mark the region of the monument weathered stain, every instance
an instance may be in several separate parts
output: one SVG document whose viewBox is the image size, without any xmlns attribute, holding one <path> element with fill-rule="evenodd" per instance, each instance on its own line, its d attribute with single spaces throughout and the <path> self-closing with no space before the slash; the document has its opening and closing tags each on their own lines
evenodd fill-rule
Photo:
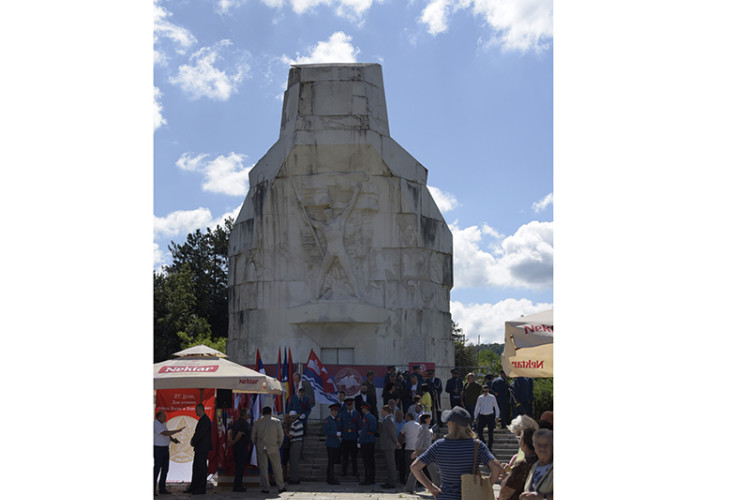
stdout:
<svg viewBox="0 0 750 500">
<path fill-rule="evenodd" d="M 452 235 L 426 186 L 427 170 L 390 137 L 381 66 L 373 64 L 292 65 L 284 98 L 279 139 L 249 172 L 250 189 L 232 231 L 229 244 L 229 276 L 230 296 L 228 354 L 241 363 L 253 364 L 257 347 L 263 356 L 274 357 L 280 348 L 291 347 L 296 357 L 304 359 L 312 347 L 325 362 L 344 350 L 349 364 L 394 364 L 404 367 L 411 361 L 435 361 L 438 375 L 446 379 L 454 360 L 449 306 L 452 283 Z"/>
</svg>

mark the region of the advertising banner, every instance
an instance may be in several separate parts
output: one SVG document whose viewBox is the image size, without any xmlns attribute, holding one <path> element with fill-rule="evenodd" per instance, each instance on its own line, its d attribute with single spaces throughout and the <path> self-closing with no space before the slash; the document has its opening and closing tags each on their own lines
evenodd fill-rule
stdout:
<svg viewBox="0 0 750 500">
<path fill-rule="evenodd" d="M 190 482 L 192 471 L 193 449 L 190 445 L 190 440 L 193 435 L 197 421 L 195 407 L 200 401 L 200 389 L 161 389 L 156 391 L 156 411 L 163 410 L 167 416 L 166 427 L 171 430 L 184 427 L 183 431 L 173 436 L 180 442 L 170 444 L 170 463 L 167 478 L 167 482 Z M 215 418 L 215 390 L 204 389 L 202 402 L 209 417 L 213 422 Z"/>
</svg>

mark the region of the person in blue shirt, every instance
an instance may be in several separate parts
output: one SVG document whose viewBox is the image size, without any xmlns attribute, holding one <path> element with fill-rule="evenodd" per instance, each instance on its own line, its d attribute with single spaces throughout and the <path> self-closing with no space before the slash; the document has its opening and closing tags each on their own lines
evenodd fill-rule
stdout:
<svg viewBox="0 0 750 500">
<path fill-rule="evenodd" d="M 327 450 L 328 457 L 327 472 L 327 483 L 334 485 L 341 484 L 334 478 L 334 467 L 341 443 L 342 429 L 341 420 L 338 415 L 340 406 L 336 403 L 334 404 L 329 405 L 330 415 L 324 420 L 323 427 L 323 432 L 326 437 L 325 443 Z"/>
<path fill-rule="evenodd" d="M 370 485 L 375 484 L 375 452 L 376 434 L 378 427 L 377 419 L 371 412 L 371 406 L 367 403 L 363 403 L 361 409 L 363 414 L 360 428 L 359 445 L 361 447 L 365 478 L 358 485 Z"/>
<path fill-rule="evenodd" d="M 345 407 L 340 409 L 339 417 L 341 421 L 342 432 L 341 453 L 342 476 L 346 476 L 349 459 L 351 458 L 353 475 L 358 477 L 358 470 L 357 443 L 361 420 L 360 414 L 355 408 L 353 398 L 347 397 L 345 400 Z"/>
<path fill-rule="evenodd" d="M 443 421 L 448 423 L 448 433 L 445 438 L 437 440 L 423 453 L 412 462 L 410 469 L 418 481 L 438 500 L 461 500 L 461 474 L 471 474 L 474 467 L 474 456 L 475 442 L 477 447 L 477 463 L 487 465 L 490 470 L 490 482 L 494 485 L 501 473 L 500 464 L 485 444 L 476 439 L 476 435 L 471 428 L 472 416 L 465 408 L 455 407 L 451 410 L 445 410 L 441 416 Z M 436 485 L 426 477 L 423 468 L 432 463 L 437 463 L 440 474 L 440 486 Z"/>
</svg>

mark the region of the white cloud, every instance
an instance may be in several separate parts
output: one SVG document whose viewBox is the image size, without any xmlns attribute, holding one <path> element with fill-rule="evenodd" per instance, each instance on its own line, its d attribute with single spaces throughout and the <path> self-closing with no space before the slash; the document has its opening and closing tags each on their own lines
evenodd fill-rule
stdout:
<svg viewBox="0 0 750 500">
<path fill-rule="evenodd" d="M 221 155 L 207 162 L 207 154 L 194 155 L 190 153 L 183 153 L 176 163 L 179 168 L 186 171 L 202 173 L 204 179 L 201 188 L 205 191 L 233 196 L 243 196 L 247 194 L 249 181 L 248 174 L 252 166 L 243 166 L 246 156 L 232 152 L 228 156 Z"/>
<path fill-rule="evenodd" d="M 154 130 L 156 130 L 161 126 L 167 123 L 166 119 L 162 115 L 163 106 L 160 100 L 162 93 L 158 87 L 154 86 Z"/>
<path fill-rule="evenodd" d="M 179 66 L 177 76 L 170 77 L 170 82 L 177 85 L 193 99 L 197 99 L 201 97 L 206 97 L 212 100 L 225 101 L 236 91 L 248 74 L 249 66 L 242 62 L 235 64 L 233 69 L 234 73 L 230 75 L 215 66 L 218 61 L 223 59 L 218 52 L 224 48 L 232 45 L 229 40 L 223 40 L 212 47 L 203 47 L 189 57 L 193 65 L 185 64 Z"/>
<path fill-rule="evenodd" d="M 541 212 L 553 203 L 553 193 L 550 193 L 541 200 L 536 202 L 532 205 L 533 210 L 537 213 Z"/>
<path fill-rule="evenodd" d="M 195 229 L 203 227 L 210 227 L 211 213 L 209 209 L 203 207 L 193 210 L 179 210 L 172 212 L 165 217 L 154 217 L 154 237 L 172 237 L 183 234 L 187 234 Z"/>
<path fill-rule="evenodd" d="M 297 53 L 297 59 L 292 59 L 284 55 L 281 59 L 286 63 L 291 65 L 298 64 L 337 63 L 356 62 L 356 58 L 360 51 L 359 49 L 352 46 L 350 42 L 352 37 L 347 35 L 343 32 L 339 31 L 331 35 L 328 41 L 320 41 L 313 47 L 308 48 L 309 56 L 301 56 Z"/>
<path fill-rule="evenodd" d="M 208 227 L 213 228 L 219 225 L 223 226 L 225 219 L 231 216 L 235 221 L 241 208 L 241 204 L 235 208 L 217 217 L 213 217 L 209 209 L 202 207 L 192 210 L 178 210 L 170 213 L 164 217 L 160 217 L 154 216 L 154 239 L 181 237 L 198 229 L 204 229 Z M 155 246 L 155 255 L 158 250 Z M 164 256 L 163 251 L 160 255 Z"/>
<path fill-rule="evenodd" d="M 540 289 L 552 287 L 553 257 L 553 227 L 551 222 L 533 221 L 520 227 L 515 234 L 500 240 L 501 236 L 497 231 L 486 225 L 481 228 L 474 226 L 462 229 L 455 224 L 450 225 L 454 240 L 454 287 L 461 288 L 489 286 L 494 287 L 515 287 Z M 484 250 L 481 246 L 489 246 L 492 252 Z"/>
<path fill-rule="evenodd" d="M 230 9 L 237 8 L 246 3 L 247 0 L 217 0 L 216 5 L 216 10 L 218 13 L 223 15 L 229 13 Z"/>
<path fill-rule="evenodd" d="M 420 19 L 420 22 L 428 25 L 428 32 L 434 35 L 446 31 L 448 27 L 447 22 L 448 9 L 451 4 L 451 0 L 431 0 L 422 12 Z"/>
<path fill-rule="evenodd" d="M 166 254 L 160 247 L 158 243 L 153 243 L 153 262 L 154 268 L 160 270 L 165 262 Z"/>
<path fill-rule="evenodd" d="M 481 19 L 492 31 L 492 36 L 486 45 L 500 45 L 504 49 L 524 52 L 530 50 L 540 51 L 549 47 L 549 42 L 553 35 L 552 12 L 552 0 L 431 0 L 422 12 L 420 22 L 427 25 L 428 32 L 434 35 L 445 32 L 448 28 L 448 18 L 450 14 L 462 9 L 472 8 L 473 14 Z"/>
<path fill-rule="evenodd" d="M 451 193 L 445 192 L 436 187 L 427 185 L 429 191 L 439 210 L 443 213 L 453 210 L 459 206 L 457 199 Z"/>
<path fill-rule="evenodd" d="M 480 336 L 482 344 L 491 343 L 504 343 L 504 323 L 522 316 L 546 310 L 553 308 L 553 304 L 545 303 L 534 303 L 527 299 L 515 299 L 511 298 L 496 303 L 470 304 L 466 305 L 456 301 L 451 301 L 451 311 L 452 319 L 462 329 L 467 341 L 477 344 L 477 337 Z"/>
<path fill-rule="evenodd" d="M 172 14 L 159 5 L 158 1 L 154 3 L 154 43 L 156 45 L 165 37 L 177 45 L 176 51 L 180 54 L 184 54 L 186 50 L 192 46 L 196 41 L 195 37 L 185 28 L 174 24 L 167 20 Z M 164 57 L 163 53 L 159 52 L 159 56 L 154 58 L 162 62 Z"/>
</svg>

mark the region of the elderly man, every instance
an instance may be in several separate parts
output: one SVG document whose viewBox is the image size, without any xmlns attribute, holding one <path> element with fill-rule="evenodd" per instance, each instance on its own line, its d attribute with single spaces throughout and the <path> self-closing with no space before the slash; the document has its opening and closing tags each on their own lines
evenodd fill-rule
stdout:
<svg viewBox="0 0 750 500">
<path fill-rule="evenodd" d="M 524 491 L 520 496 L 520 500 L 553 500 L 553 432 L 547 429 L 540 429 L 535 431 L 532 438 L 534 450 L 538 459 L 529 472 L 524 487 Z"/>
<path fill-rule="evenodd" d="M 381 449 L 384 453 L 387 475 L 386 483 L 380 486 L 386 489 L 391 489 L 396 487 L 397 475 L 395 451 L 401 448 L 398 436 L 397 427 L 390 406 L 385 405 L 381 410 L 383 419 L 382 426 L 382 431 L 380 434 L 380 441 Z"/>
<path fill-rule="evenodd" d="M 194 453 L 191 482 L 186 491 L 193 494 L 206 494 L 207 468 L 208 453 L 212 448 L 211 428 L 212 424 L 207 415 L 203 404 L 197 404 L 195 410 L 198 420 L 193 436 L 190 442 L 194 449 Z"/>
<path fill-rule="evenodd" d="M 300 468 L 302 457 L 302 448 L 304 436 L 304 429 L 303 422 L 295 410 L 289 410 L 289 416 L 292 420 L 290 427 L 290 470 L 288 484 L 300 484 L 301 479 L 300 474 Z"/>
<path fill-rule="evenodd" d="M 269 493 L 270 484 L 268 474 L 268 464 L 270 459 L 275 481 L 278 488 L 278 493 L 285 492 L 285 490 L 279 450 L 283 442 L 283 432 L 281 422 L 276 418 L 272 416 L 272 409 L 267 406 L 262 409 L 262 417 L 254 423 L 251 432 L 251 441 L 255 444 L 260 476 L 261 493 Z"/>
<path fill-rule="evenodd" d="M 182 431 L 184 427 L 169 431 L 166 425 L 166 413 L 163 411 L 158 411 L 154 423 L 154 489 L 156 489 L 157 480 L 161 471 L 161 477 L 159 481 L 159 493 L 166 494 L 170 493 L 166 488 L 166 479 L 169 467 L 169 446 L 171 442 L 180 443 L 177 439 L 172 436 Z"/>
</svg>

